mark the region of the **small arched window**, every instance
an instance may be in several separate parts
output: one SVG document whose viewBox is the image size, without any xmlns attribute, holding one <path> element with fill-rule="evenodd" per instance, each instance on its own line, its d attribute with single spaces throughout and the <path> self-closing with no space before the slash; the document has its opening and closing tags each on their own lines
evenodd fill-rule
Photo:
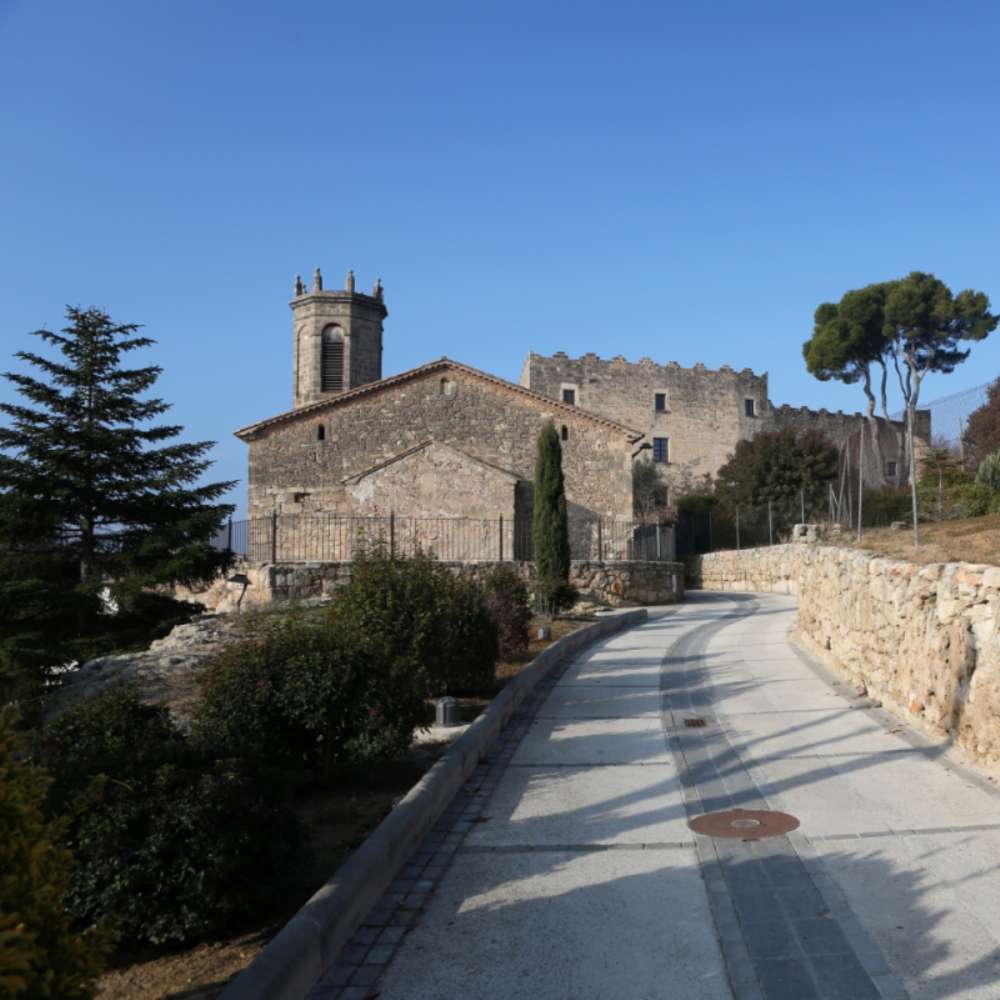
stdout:
<svg viewBox="0 0 1000 1000">
<path fill-rule="evenodd" d="M 344 387 L 344 339 L 342 330 L 337 325 L 329 325 L 322 330 L 321 356 L 321 392 L 341 391 Z"/>
<path fill-rule="evenodd" d="M 325 425 L 319 424 L 316 431 L 316 439 L 319 441 L 325 441 Z"/>
<path fill-rule="evenodd" d="M 455 392 L 455 383 L 451 380 L 447 378 L 442 378 L 440 381 L 440 393 L 442 396 L 449 397 L 453 396 Z"/>
<path fill-rule="evenodd" d="M 562 425 L 561 430 L 561 440 L 566 442 L 569 438 L 569 431 L 567 425 Z"/>
</svg>

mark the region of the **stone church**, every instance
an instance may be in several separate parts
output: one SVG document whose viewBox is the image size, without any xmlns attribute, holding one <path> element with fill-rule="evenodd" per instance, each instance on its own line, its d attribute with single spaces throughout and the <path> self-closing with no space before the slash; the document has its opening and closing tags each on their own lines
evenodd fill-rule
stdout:
<svg viewBox="0 0 1000 1000">
<path fill-rule="evenodd" d="M 514 520 L 530 517 L 535 438 L 546 421 L 553 420 L 561 438 L 570 519 L 628 521 L 633 517 L 632 467 L 635 460 L 653 461 L 675 496 L 701 477 L 715 474 L 739 441 L 763 430 L 818 428 L 840 444 L 858 432 L 861 415 L 773 406 L 768 397 L 767 376 L 723 366 L 720 370 L 611 358 L 528 355 L 518 385 L 445 357 L 383 379 L 383 324 L 388 314 L 380 280 L 369 295 L 358 291 L 351 271 L 342 290 L 326 290 L 318 268 L 308 290 L 298 278 L 292 301 L 292 408 L 235 432 L 249 447 L 249 514 L 252 519 L 270 514 L 339 514 L 360 516 L 459 517 Z M 873 485 L 901 481 L 904 472 L 893 427 L 881 426 L 883 469 L 871 461 L 868 478 Z M 929 414 L 920 435 L 929 439 Z"/>
</svg>

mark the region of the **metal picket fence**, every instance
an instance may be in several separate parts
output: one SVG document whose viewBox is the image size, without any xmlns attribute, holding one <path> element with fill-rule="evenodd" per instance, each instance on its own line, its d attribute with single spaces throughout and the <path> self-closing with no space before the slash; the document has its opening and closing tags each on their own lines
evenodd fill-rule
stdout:
<svg viewBox="0 0 1000 1000">
<path fill-rule="evenodd" d="M 273 514 L 268 516 L 227 522 L 216 535 L 215 546 L 255 562 L 352 562 L 359 552 L 378 544 L 395 556 L 407 556 L 423 550 L 447 562 L 510 561 L 531 561 L 533 554 L 531 519 L 491 519 L 399 516 L 363 517 L 328 514 Z M 570 555 L 573 560 L 606 561 L 670 561 L 675 558 L 673 526 L 619 520 L 569 516 Z"/>
</svg>

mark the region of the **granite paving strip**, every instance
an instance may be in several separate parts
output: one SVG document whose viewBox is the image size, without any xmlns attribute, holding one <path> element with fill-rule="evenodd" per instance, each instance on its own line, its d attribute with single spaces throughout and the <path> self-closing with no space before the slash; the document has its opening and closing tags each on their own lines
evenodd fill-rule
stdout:
<svg viewBox="0 0 1000 1000">
<path fill-rule="evenodd" d="M 793 835 L 746 841 L 698 837 L 698 851 L 735 1000 L 901 1000 L 908 996 L 834 883 L 812 855 L 805 837 Z M 684 801 L 690 817 L 735 808 L 759 810 L 775 808 L 764 796 L 713 711 L 719 700 L 707 651 L 712 636 L 736 620 L 752 615 L 759 605 L 747 597 L 741 608 L 684 634 L 670 649 L 663 662 L 662 687 L 664 732 L 668 742 L 683 765 Z M 689 715 L 699 715 L 707 721 L 706 728 L 685 730 L 679 722 Z M 715 603 L 719 599 L 699 594 L 694 600 Z"/>
<path fill-rule="evenodd" d="M 374 987 L 406 935 L 416 923 L 425 904 L 447 870 L 470 830 L 484 819 L 484 810 L 537 712 L 575 660 L 566 660 L 554 668 L 535 688 L 504 728 L 489 755 L 483 759 L 445 812 L 338 957 L 309 994 L 307 1000 L 364 1000 L 375 995 Z"/>
</svg>

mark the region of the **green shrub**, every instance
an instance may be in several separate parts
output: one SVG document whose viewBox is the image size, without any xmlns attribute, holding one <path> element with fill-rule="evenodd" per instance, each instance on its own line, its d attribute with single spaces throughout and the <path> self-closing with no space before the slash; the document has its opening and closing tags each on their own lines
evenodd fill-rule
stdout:
<svg viewBox="0 0 1000 1000">
<path fill-rule="evenodd" d="M 977 483 L 986 486 L 995 493 L 1000 493 L 1000 452 L 993 452 L 985 457 L 979 465 L 975 478 Z"/>
<path fill-rule="evenodd" d="M 482 589 L 470 579 L 457 576 L 423 552 L 406 559 L 390 559 L 383 549 L 373 549 L 356 559 L 351 582 L 340 590 L 330 613 L 339 638 L 351 652 L 360 655 L 370 670 L 377 671 L 382 683 L 422 698 L 491 686 L 499 651 L 497 626 L 490 615 Z"/>
<path fill-rule="evenodd" d="M 84 1000 L 91 997 L 106 947 L 102 934 L 79 935 L 72 933 L 65 903 L 72 872 L 72 856 L 56 843 L 62 827 L 45 820 L 42 809 L 48 783 L 47 773 L 14 750 L 14 716 L 9 710 L 0 713 L 0 996 L 28 1000 Z"/>
<path fill-rule="evenodd" d="M 308 615 L 296 611 L 269 620 L 256 636 L 223 650 L 204 668 L 194 730 L 199 742 L 225 753 L 244 756 L 262 763 L 289 769 L 323 769 L 342 761 L 394 755 L 406 747 L 423 715 L 422 692 L 411 683 L 390 684 L 380 663 L 366 662 L 339 637 L 328 612 Z"/>
<path fill-rule="evenodd" d="M 484 587 L 487 606 L 498 627 L 500 656 L 504 659 L 522 658 L 527 652 L 530 639 L 529 631 L 532 614 L 529 602 L 528 588 L 520 575 L 511 565 L 501 565 L 494 568 L 484 581 Z"/>
<path fill-rule="evenodd" d="M 988 485 L 976 482 L 958 484 L 951 492 L 952 517 L 965 518 L 983 516 L 988 512 L 994 495 L 993 489 Z"/>
<path fill-rule="evenodd" d="M 483 589 L 474 579 L 455 575 L 446 569 L 440 581 L 444 584 L 439 606 L 441 632 L 439 636 L 437 655 L 431 651 L 428 665 L 435 693 L 459 694 L 466 693 L 491 693 L 495 683 L 495 674 L 500 652 L 498 623 L 492 614 Z"/>
<path fill-rule="evenodd" d="M 995 492 L 988 486 L 966 477 L 939 485 L 926 480 L 918 485 L 918 508 L 921 518 L 931 521 L 941 521 L 983 516 L 989 511 Z"/>
<path fill-rule="evenodd" d="M 82 923 L 106 922 L 120 940 L 132 943 L 180 942 L 223 928 L 233 916 L 249 913 L 265 898 L 270 880 L 279 867 L 280 853 L 296 831 L 289 818 L 269 801 L 268 789 L 237 760 L 217 760 L 191 744 L 173 724 L 165 708 L 143 705 L 133 684 L 123 683 L 72 705 L 48 725 L 38 739 L 37 754 L 51 769 L 55 778 L 48 806 L 67 815 L 64 841 L 76 863 L 65 904 Z"/>
<path fill-rule="evenodd" d="M 909 489 L 905 487 L 885 487 L 877 489 L 865 489 L 863 501 L 863 519 L 866 524 L 879 526 L 888 524 L 894 521 L 910 521 L 912 516 L 911 511 L 911 498 Z"/>
<path fill-rule="evenodd" d="M 38 751 L 42 761 L 52 772 L 54 779 L 49 798 L 51 809 L 62 812 L 69 800 L 85 790 L 95 775 L 102 774 L 126 781 L 144 776 L 166 761 L 175 759 L 187 750 L 183 736 L 171 720 L 166 708 L 144 704 L 140 699 L 137 688 L 131 681 L 113 685 L 97 695 L 84 698 L 64 710 L 45 726 L 39 737 Z"/>
<path fill-rule="evenodd" d="M 286 813 L 268 802 L 252 776 L 239 761 L 220 761 L 185 767 L 167 763 L 128 782 L 102 774 L 74 801 L 67 842 L 77 864 L 66 904 L 76 918 L 86 923 L 99 922 L 109 925 L 121 942 L 181 943 L 227 928 L 233 919 L 253 912 L 273 895 L 282 860 L 295 845 L 295 830 Z"/>
</svg>

